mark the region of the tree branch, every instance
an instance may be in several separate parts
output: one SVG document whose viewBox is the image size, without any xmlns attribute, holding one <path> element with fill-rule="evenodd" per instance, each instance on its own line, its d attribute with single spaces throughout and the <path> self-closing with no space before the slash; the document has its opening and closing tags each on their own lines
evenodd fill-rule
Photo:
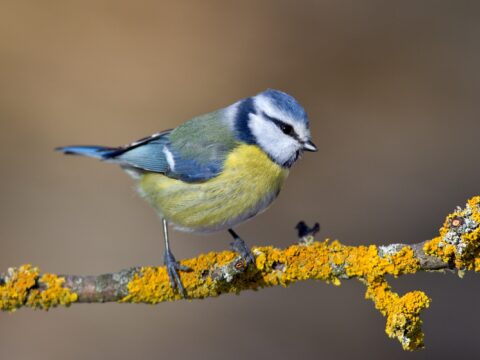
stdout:
<svg viewBox="0 0 480 360">
<path fill-rule="evenodd" d="M 375 306 L 387 319 L 386 333 L 393 338 L 397 338 L 405 349 L 412 350 L 422 347 L 424 335 L 421 331 L 420 311 L 429 306 L 430 300 L 422 291 L 413 291 L 401 296 L 393 291 L 386 279 L 387 275 L 399 276 L 424 271 L 457 270 L 460 275 L 467 270 L 480 271 L 480 195 L 469 200 L 464 209 L 459 208 L 447 217 L 438 237 L 414 245 L 396 244 L 381 246 L 346 246 L 337 241 L 326 240 L 322 242 L 314 241 L 312 234 L 304 236 L 299 243 L 284 249 L 269 247 L 259 247 L 252 249 L 257 262 L 247 267 L 244 260 L 231 251 L 204 254 L 193 259 L 183 260 L 182 264 L 193 269 L 180 275 L 189 299 L 197 299 L 280 285 L 285 286 L 298 281 L 312 279 L 340 285 L 341 280 L 357 278 L 367 286 L 366 297 L 374 302 Z M 93 276 L 40 274 L 39 269 L 27 264 L 17 268 L 12 268 L 0 276 L 0 309 L 12 311 L 25 306 L 45 310 L 58 305 L 69 305 L 74 302 L 82 303 L 107 302 L 156 303 L 181 299 L 180 295 L 171 289 L 169 279 L 164 267 L 135 267 L 117 272 Z"/>
</svg>

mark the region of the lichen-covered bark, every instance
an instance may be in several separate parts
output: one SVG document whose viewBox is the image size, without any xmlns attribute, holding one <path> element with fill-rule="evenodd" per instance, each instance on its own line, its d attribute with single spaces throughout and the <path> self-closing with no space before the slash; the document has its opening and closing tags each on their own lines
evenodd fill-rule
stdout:
<svg viewBox="0 0 480 360">
<path fill-rule="evenodd" d="M 480 271 L 480 195 L 469 200 L 465 208 L 459 208 L 447 217 L 438 238 L 413 245 L 395 244 L 384 246 L 346 246 L 337 241 L 326 240 L 322 242 L 314 241 L 312 236 L 303 237 L 300 242 L 285 249 L 270 247 L 259 247 L 252 249 L 256 259 L 256 264 L 247 267 L 244 260 L 229 251 L 201 255 L 196 258 L 182 261 L 182 264 L 193 270 L 180 275 L 189 299 L 199 299 L 218 296 L 225 293 L 238 293 L 244 290 L 275 286 L 286 286 L 297 281 L 308 280 L 322 280 L 339 286 L 343 279 L 357 278 L 366 285 L 366 298 L 372 300 L 377 308 L 387 319 L 386 334 L 399 340 L 405 350 L 422 348 L 424 335 L 421 330 L 420 312 L 431 304 L 428 296 L 421 291 L 412 291 L 401 296 L 393 291 L 386 279 L 387 275 L 398 276 L 422 271 L 457 270 L 460 274 L 468 270 Z M 40 274 L 38 269 L 29 265 L 24 265 L 18 268 L 10 268 L 0 279 L 0 310 L 13 311 L 23 306 L 46 310 L 57 305 L 69 306 L 72 302 L 107 302 L 111 301 L 154 304 L 166 301 L 181 300 L 181 295 L 171 289 L 168 276 L 164 267 L 151 267 L 133 268 L 114 273 L 92 276 Z"/>
</svg>

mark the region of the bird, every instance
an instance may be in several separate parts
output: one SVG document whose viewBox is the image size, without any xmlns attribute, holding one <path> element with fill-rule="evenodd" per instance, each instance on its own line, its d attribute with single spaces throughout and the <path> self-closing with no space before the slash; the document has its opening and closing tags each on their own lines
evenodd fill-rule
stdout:
<svg viewBox="0 0 480 360">
<path fill-rule="evenodd" d="M 294 97 L 280 90 L 268 89 L 253 96 L 247 97 L 221 109 L 191 119 L 173 129 L 162 131 L 120 147 L 94 146 L 63 146 L 55 149 L 65 154 L 86 156 L 118 165 L 135 180 L 138 193 L 156 210 L 162 221 L 164 244 L 164 261 L 172 289 L 187 296 L 178 272 L 191 270 L 177 261 L 170 247 L 169 226 L 173 226 L 176 230 L 194 233 L 208 233 L 227 230 L 234 240 L 230 245 L 245 261 L 247 266 L 255 262 L 255 257 L 244 241 L 232 228 L 266 210 L 277 197 L 292 167 L 305 151 L 316 152 L 318 147 L 312 142 L 309 121 L 306 111 Z"/>
</svg>

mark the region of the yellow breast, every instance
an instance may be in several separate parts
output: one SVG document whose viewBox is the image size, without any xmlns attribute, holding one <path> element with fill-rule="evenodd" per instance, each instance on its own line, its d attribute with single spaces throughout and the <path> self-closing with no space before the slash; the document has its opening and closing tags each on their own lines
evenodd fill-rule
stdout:
<svg viewBox="0 0 480 360">
<path fill-rule="evenodd" d="M 197 232 L 206 232 L 229 228 L 253 216 L 267 208 L 270 203 L 276 198 L 288 174 L 288 170 L 281 167 L 275 163 L 257 146 L 242 144 L 235 148 L 226 159 L 222 173 L 216 177 L 201 183 L 187 183 L 180 180 L 172 179 L 161 174 L 149 173 L 142 176 L 138 185 L 139 192 L 154 206 L 161 215 L 181 230 Z"/>
</svg>

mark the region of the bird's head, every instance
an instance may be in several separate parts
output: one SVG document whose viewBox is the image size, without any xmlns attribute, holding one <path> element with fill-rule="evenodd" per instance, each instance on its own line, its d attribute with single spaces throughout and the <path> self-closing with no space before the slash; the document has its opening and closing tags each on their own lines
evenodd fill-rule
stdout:
<svg viewBox="0 0 480 360">
<path fill-rule="evenodd" d="M 316 147 L 311 140 L 308 117 L 304 109 L 292 96 L 277 90 L 268 89 L 252 97 L 244 99 L 237 104 L 235 115 L 235 129 L 238 136 L 242 141 L 260 146 L 276 163 L 284 167 L 291 167 L 304 151 L 318 151 Z"/>
</svg>

